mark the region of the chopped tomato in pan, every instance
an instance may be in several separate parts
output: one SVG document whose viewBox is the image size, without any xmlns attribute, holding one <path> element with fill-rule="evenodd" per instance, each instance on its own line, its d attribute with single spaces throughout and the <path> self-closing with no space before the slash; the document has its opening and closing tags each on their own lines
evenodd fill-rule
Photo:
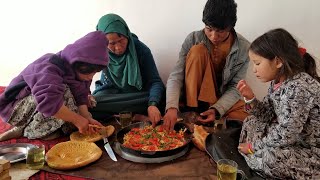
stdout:
<svg viewBox="0 0 320 180">
<path fill-rule="evenodd" d="M 128 148 L 135 149 L 133 150 L 155 151 L 161 151 L 174 149 L 183 146 L 186 142 L 184 138 L 184 132 L 185 131 L 181 130 L 178 132 L 174 131 L 170 131 L 170 132 L 164 130 L 163 126 L 157 126 L 156 128 L 152 128 L 152 126 L 146 126 L 143 128 L 135 128 L 131 129 L 128 133 L 126 133 L 124 137 L 124 141 L 123 145 Z"/>
</svg>

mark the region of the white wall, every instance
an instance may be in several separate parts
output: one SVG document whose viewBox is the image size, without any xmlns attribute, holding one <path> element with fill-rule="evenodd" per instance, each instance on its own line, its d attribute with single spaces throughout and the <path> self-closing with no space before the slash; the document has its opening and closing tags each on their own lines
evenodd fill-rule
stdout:
<svg viewBox="0 0 320 180">
<path fill-rule="evenodd" d="M 194 30 L 199 30 L 204 26 L 201 20 L 203 8 L 206 0 L 163 0 L 159 1 L 149 0 L 70 0 L 27 0 L 0 1 L 0 20 L 1 24 L 0 33 L 0 85 L 6 85 L 28 64 L 45 53 L 50 52 L 56 52 L 62 49 L 68 44 L 81 37 L 89 31 L 93 31 L 100 16 L 112 12 L 121 15 L 126 21 L 132 32 L 136 33 L 142 41 L 146 43 L 152 51 L 163 81 L 165 82 L 176 61 L 182 43 L 187 34 Z M 235 0 L 238 4 L 238 21 L 235 29 L 251 41 L 269 29 L 279 27 L 284 27 L 301 40 L 305 48 L 319 59 L 320 51 L 319 21 L 320 17 L 320 0 L 307 0 L 303 1 L 293 0 Z M 252 74 L 251 69 L 249 69 L 247 78 L 259 98 L 265 95 L 267 85 L 258 82 Z M 95 79 L 100 77 L 96 74 Z"/>
<path fill-rule="evenodd" d="M 27 65 L 42 55 L 48 52 L 57 52 L 62 49 L 68 44 L 81 37 L 90 31 L 94 31 L 97 19 L 105 13 L 105 9 L 106 3 L 99 0 L 88 0 L 84 1 L 80 0 L 57 0 L 53 1 L 47 0 L 30 0 L 26 1 L 22 0 L 12 0 L 8 1 L 0 1 L 0 20 L 1 24 L 0 33 L 0 85 L 6 85 Z"/>
</svg>

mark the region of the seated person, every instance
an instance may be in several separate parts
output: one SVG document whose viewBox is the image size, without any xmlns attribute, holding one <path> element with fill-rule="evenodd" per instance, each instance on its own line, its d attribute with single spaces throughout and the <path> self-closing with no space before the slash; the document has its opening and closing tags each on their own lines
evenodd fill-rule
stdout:
<svg viewBox="0 0 320 180">
<path fill-rule="evenodd" d="M 108 56 L 106 48 L 108 42 L 105 37 L 104 33 L 96 31 L 90 33 L 73 43 L 68 45 L 61 51 L 55 54 L 50 53 L 46 54 L 27 66 L 18 76 L 14 78 L 6 89 L 0 96 L 0 115 L 2 119 L 12 125 L 14 128 L 1 135 L 0 140 L 5 140 L 11 138 L 16 138 L 22 136 L 26 137 L 30 139 L 52 137 L 53 134 L 61 134 L 59 133 L 69 134 L 77 128 L 81 133 L 88 133 L 96 131 L 89 127 L 89 124 L 102 125 L 92 118 L 87 107 L 89 89 L 93 76 L 107 66 L 108 62 Z"/>
<path fill-rule="evenodd" d="M 246 108 L 251 115 L 245 119 L 240 137 L 240 144 L 238 148 L 251 168 L 265 175 L 267 179 L 320 179 L 320 106 L 320 79 L 318 75 L 315 61 L 305 49 L 298 47 L 298 43 L 290 33 L 283 29 L 275 29 L 266 33 L 254 40 L 250 47 L 249 56 L 254 65 L 253 70 L 258 79 L 263 82 L 271 82 L 267 96 L 261 101 L 256 99 L 252 90 L 248 84 L 243 80 L 240 81 L 237 87 L 242 95 L 247 101 Z"/>
<path fill-rule="evenodd" d="M 152 55 L 150 50 L 145 44 L 141 42 L 135 34 L 131 33 L 125 21 L 119 16 L 115 14 L 107 14 L 100 18 L 96 29 L 103 32 L 109 41 L 108 45 L 110 62 L 107 67 L 108 68 L 103 69 L 100 80 L 96 82 L 96 88 L 93 94 L 94 97 L 97 102 L 96 107 L 92 108 L 90 111 L 95 118 L 100 119 L 124 111 L 130 111 L 134 113 L 148 114 L 149 119 L 155 121 L 159 121 L 161 117 L 160 108 L 162 99 L 164 92 L 164 85 L 160 77 Z"/>
<path fill-rule="evenodd" d="M 197 111 L 203 115 L 205 119 L 199 118 L 198 120 L 205 123 L 212 122 L 216 119 L 225 118 L 240 120 L 244 120 L 247 114 L 244 110 L 244 102 L 240 99 L 240 95 L 236 88 L 238 81 L 246 76 L 249 61 L 248 52 L 249 42 L 243 37 L 235 31 L 234 27 L 237 19 L 236 12 L 236 3 L 232 0 L 208 0 L 204 8 L 202 21 L 204 22 L 205 28 L 199 31 L 194 31 L 187 36 L 183 44 L 179 54 L 179 60 L 170 75 L 167 82 L 166 99 L 166 113 L 164 117 L 164 124 L 166 129 L 172 129 L 177 120 L 177 113 L 179 109 L 179 101 L 181 88 L 184 93 L 185 105 L 192 110 Z"/>
</svg>

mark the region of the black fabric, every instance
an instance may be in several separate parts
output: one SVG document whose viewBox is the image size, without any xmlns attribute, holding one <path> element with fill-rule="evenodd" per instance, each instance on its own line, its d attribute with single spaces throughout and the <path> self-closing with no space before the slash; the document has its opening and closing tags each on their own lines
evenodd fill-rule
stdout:
<svg viewBox="0 0 320 180">
<path fill-rule="evenodd" d="M 64 63 L 65 61 L 57 55 L 53 55 L 49 60 L 49 62 L 55 65 L 60 68 L 63 72 L 66 72 L 66 70 L 64 66 Z"/>
<path fill-rule="evenodd" d="M 128 93 L 120 93 L 116 92 L 116 89 L 105 89 L 105 90 L 97 92 L 94 96 L 97 102 L 96 107 L 88 109 L 92 115 L 94 119 L 102 120 L 107 118 L 122 111 L 129 111 L 135 114 L 141 114 L 148 115 L 147 108 L 148 110 L 149 95 L 149 91 L 144 91 Z M 164 114 L 165 104 L 165 96 L 162 96 L 162 98 L 157 106 L 161 114 Z"/>
<path fill-rule="evenodd" d="M 141 91 L 142 92 L 126 93 L 118 94 L 111 91 L 116 89 L 109 89 L 107 90 L 99 91 L 94 95 L 97 102 L 97 103 L 96 107 L 88 109 L 92 115 L 94 119 L 102 120 L 108 118 L 114 114 L 117 114 L 122 111 L 129 111 L 135 114 L 135 113 L 142 114 L 147 114 L 148 102 L 149 96 L 149 92 Z"/>
<path fill-rule="evenodd" d="M 264 179 L 252 170 L 250 168 L 247 164 L 244 158 L 238 151 L 239 139 L 241 131 L 241 125 L 242 124 L 237 121 L 229 120 L 226 121 L 228 129 L 218 131 L 218 132 L 210 134 L 208 136 L 206 139 L 206 150 L 207 152 L 216 163 L 219 159 L 230 159 L 234 161 L 238 164 L 238 169 L 243 170 L 246 175 L 248 179 Z"/>
<path fill-rule="evenodd" d="M 14 86 L 13 85 L 10 89 L 6 89 L 5 94 L 4 92 L 5 99 L 8 103 L 9 102 L 13 101 L 23 88 L 27 86 L 27 84 L 24 80 L 18 83 Z"/>
</svg>

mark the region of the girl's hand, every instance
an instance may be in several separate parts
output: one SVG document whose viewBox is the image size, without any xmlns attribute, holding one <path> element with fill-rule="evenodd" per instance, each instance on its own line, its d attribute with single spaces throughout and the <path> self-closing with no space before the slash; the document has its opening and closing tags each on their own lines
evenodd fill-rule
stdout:
<svg viewBox="0 0 320 180">
<path fill-rule="evenodd" d="M 90 124 L 91 124 L 99 126 L 103 126 L 101 123 L 96 120 L 92 118 L 88 118 Z"/>
<path fill-rule="evenodd" d="M 73 123 L 78 129 L 81 134 L 88 134 L 89 132 L 89 120 L 85 118 L 80 118 L 82 119 L 78 119 Z"/>
<path fill-rule="evenodd" d="M 252 144 L 250 143 L 240 143 L 238 147 L 238 150 L 244 154 L 247 154 L 245 155 L 249 154 L 253 154 L 254 153 L 252 148 Z"/>
<path fill-rule="evenodd" d="M 240 80 L 237 85 L 237 88 L 241 95 L 247 99 L 248 100 L 253 99 L 255 96 L 252 90 L 245 80 Z"/>
<path fill-rule="evenodd" d="M 148 115 L 149 119 L 152 123 L 152 126 L 155 127 L 155 125 L 159 122 L 161 118 L 161 114 L 159 110 L 156 106 L 149 106 L 148 109 Z"/>
<path fill-rule="evenodd" d="M 92 118 L 88 118 L 89 122 L 89 124 L 100 126 L 103 126 L 101 123 L 96 120 Z M 89 128 L 89 133 L 94 133 L 100 131 L 98 129 L 93 127 L 89 127 L 88 130 Z"/>
</svg>

